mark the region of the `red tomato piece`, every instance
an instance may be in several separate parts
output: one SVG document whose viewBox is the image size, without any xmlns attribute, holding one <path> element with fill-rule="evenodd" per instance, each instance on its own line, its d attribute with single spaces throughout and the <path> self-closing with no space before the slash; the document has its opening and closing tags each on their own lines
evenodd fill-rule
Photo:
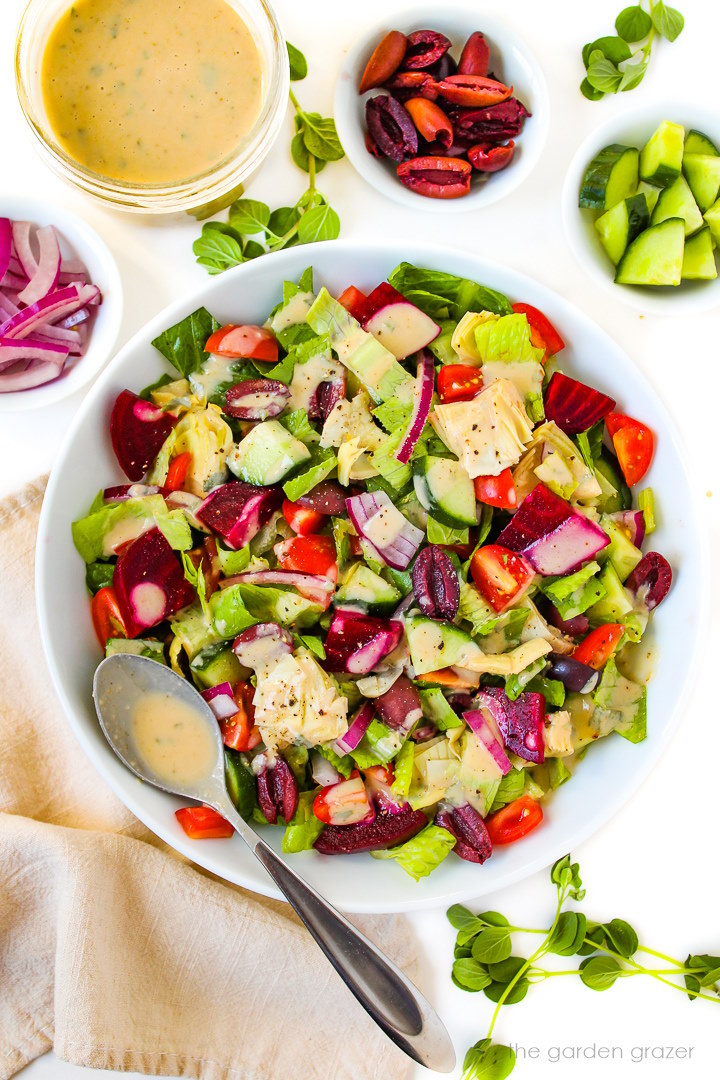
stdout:
<svg viewBox="0 0 720 1080">
<path fill-rule="evenodd" d="M 540 310 L 531 305 L 522 303 L 512 304 L 512 311 L 517 314 L 525 314 L 530 328 L 538 333 L 550 356 L 554 355 L 565 347 L 564 341 L 553 325 Z"/>
<path fill-rule="evenodd" d="M 127 638 L 128 634 L 123 618 L 120 612 L 116 595 L 113 586 L 106 586 L 97 591 L 91 602 L 91 614 L 93 625 L 98 640 L 104 651 L 108 639 L 113 638 Z"/>
<path fill-rule="evenodd" d="M 233 827 L 214 809 L 204 805 L 181 808 L 175 812 L 175 816 L 188 837 L 192 839 L 221 838 L 231 837 L 234 833 Z"/>
<path fill-rule="evenodd" d="M 646 474 L 650 466 L 654 450 L 654 437 L 652 431 L 643 423 L 621 413 L 611 412 L 605 418 L 606 427 L 611 436 L 620 467 L 628 486 L 636 485 Z"/>
<path fill-rule="evenodd" d="M 183 488 L 188 472 L 192 463 L 192 454 L 189 452 L 185 452 L 172 459 L 169 466 L 164 488 L 169 491 L 176 491 Z"/>
<path fill-rule="evenodd" d="M 343 291 L 338 298 L 338 302 L 356 319 L 360 322 L 362 317 L 364 304 L 367 298 L 365 294 L 355 286 L 351 285 Z"/>
<path fill-rule="evenodd" d="M 515 509 L 518 505 L 517 494 L 511 470 L 507 468 L 497 476 L 479 476 L 474 479 L 475 494 L 477 500 L 491 506 L 506 509 Z"/>
<path fill-rule="evenodd" d="M 327 523 L 327 516 L 319 512 L 284 498 L 282 506 L 283 516 L 292 530 L 300 536 L 307 536 L 315 533 Z"/>
<path fill-rule="evenodd" d="M 477 550 L 473 556 L 470 567 L 472 578 L 484 598 L 497 613 L 503 612 L 513 601 L 518 600 L 529 586 L 534 576 L 534 570 L 524 557 L 499 545 L 488 545 Z"/>
<path fill-rule="evenodd" d="M 338 573 L 335 544 L 331 536 L 297 536 L 276 545 L 274 549 L 281 567 L 285 569 L 308 574 L 324 576 L 336 582 Z"/>
<path fill-rule="evenodd" d="M 467 401 L 472 399 L 483 389 L 483 379 L 481 369 L 472 365 L 460 364 L 451 364 L 442 366 L 438 374 L 437 381 L 437 389 L 441 403 L 447 403 L 457 401 Z"/>
<path fill-rule="evenodd" d="M 576 648 L 573 654 L 574 659 L 597 670 L 602 669 L 616 648 L 624 633 L 624 627 L 620 624 L 605 624 L 591 631 Z"/>
<path fill-rule="evenodd" d="M 244 358 L 263 361 L 278 362 L 278 342 L 270 329 L 253 325 L 236 325 L 230 324 L 214 332 L 206 343 L 205 351 L 229 357 Z"/>
<path fill-rule="evenodd" d="M 493 845 L 500 845 L 512 843 L 525 836 L 543 821 L 543 812 L 540 804 L 528 796 L 521 796 L 484 820 Z"/>
<path fill-rule="evenodd" d="M 363 780 L 359 774 L 325 788 L 315 797 L 313 804 L 313 813 L 323 823 L 335 825 L 349 825 L 363 820 L 370 813 L 371 809 Z"/>
<path fill-rule="evenodd" d="M 261 734 L 254 722 L 255 712 L 253 702 L 254 690 L 251 684 L 243 681 L 237 683 L 234 689 L 234 696 L 240 707 L 237 713 L 219 722 L 223 741 L 226 746 L 239 751 L 249 751 L 259 744 L 261 740 Z"/>
</svg>

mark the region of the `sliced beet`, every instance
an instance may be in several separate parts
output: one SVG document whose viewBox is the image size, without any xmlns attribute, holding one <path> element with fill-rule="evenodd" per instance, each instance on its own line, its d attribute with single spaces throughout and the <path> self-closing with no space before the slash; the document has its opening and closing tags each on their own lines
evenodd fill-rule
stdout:
<svg viewBox="0 0 720 1080">
<path fill-rule="evenodd" d="M 400 675 L 393 684 L 386 692 L 375 699 L 375 706 L 381 720 L 390 728 L 406 734 L 422 718 L 422 709 L 420 696 L 416 688 L 405 675 Z"/>
<path fill-rule="evenodd" d="M 199 521 L 207 526 L 223 538 L 228 546 L 236 550 L 248 543 L 281 505 L 283 496 L 281 489 L 261 487 L 239 481 L 234 481 L 219 486 L 213 490 L 196 510 L 195 515 Z"/>
<path fill-rule="evenodd" d="M 159 529 L 154 528 L 137 538 L 119 556 L 113 575 L 113 583 L 120 611 L 130 639 L 138 636 L 142 631 L 157 625 L 172 614 L 193 602 L 196 597 L 195 591 L 186 579 L 178 558 Z"/>
<path fill-rule="evenodd" d="M 371 821 L 341 826 L 326 825 L 313 847 L 324 855 L 337 855 L 389 848 L 405 842 L 418 833 L 428 822 L 427 816 L 420 810 L 414 811 L 408 804 L 398 812 L 392 813 L 380 810 Z"/>
<path fill-rule="evenodd" d="M 345 505 L 346 493 L 337 481 L 326 480 L 315 486 L 310 492 L 296 500 L 299 505 L 329 516 L 344 516 L 346 509 Z"/>
<path fill-rule="evenodd" d="M 631 573 L 625 583 L 626 588 L 635 595 L 648 611 L 653 610 L 667 595 L 672 584 L 672 570 L 667 560 L 660 554 L 654 551 L 646 553 L 640 562 Z"/>
<path fill-rule="evenodd" d="M 121 467 L 131 481 L 141 480 L 178 419 L 128 390 L 123 390 L 118 396 L 113 407 L 110 422 L 110 432 L 113 449 Z"/>
<path fill-rule="evenodd" d="M 509 523 L 498 537 L 496 543 L 524 556 L 541 575 L 565 575 L 572 572 L 608 545 L 610 541 L 601 528 L 541 483 L 525 498 Z"/>
<path fill-rule="evenodd" d="M 546 418 L 554 422 L 569 436 L 584 432 L 602 419 L 615 408 L 615 400 L 593 388 L 556 370 L 551 378 L 544 396 L 544 406 Z"/>
<path fill-rule="evenodd" d="M 493 716 L 498 725 L 505 747 L 524 759 L 539 764 L 544 763 L 544 738 L 545 698 L 541 693 L 523 692 L 514 700 L 509 699 L 503 689 L 496 687 L 488 687 L 483 689 L 483 694 L 495 699 L 498 708 L 493 711 Z"/>
<path fill-rule="evenodd" d="M 348 610 L 337 610 L 334 615 L 327 634 L 325 645 L 328 670 L 348 672 L 354 674 L 369 674 L 382 659 L 396 648 L 402 638 L 403 626 L 400 622 L 375 617 Z"/>
</svg>

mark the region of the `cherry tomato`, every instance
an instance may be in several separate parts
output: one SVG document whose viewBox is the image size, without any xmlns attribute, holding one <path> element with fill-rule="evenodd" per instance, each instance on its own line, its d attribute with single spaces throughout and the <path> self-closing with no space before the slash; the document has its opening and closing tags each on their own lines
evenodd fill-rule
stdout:
<svg viewBox="0 0 720 1080">
<path fill-rule="evenodd" d="M 275 545 L 274 549 L 281 567 L 285 569 L 308 574 L 326 576 L 336 583 L 338 571 L 335 544 L 330 536 L 297 536 Z"/>
<path fill-rule="evenodd" d="M 624 477 L 629 487 L 637 484 L 646 474 L 650 466 L 654 450 L 654 439 L 652 431 L 643 423 L 621 413 L 611 412 L 604 419 L 613 444 Z"/>
<path fill-rule="evenodd" d="M 278 358 L 278 345 L 274 334 L 269 329 L 253 325 L 236 325 L 230 324 L 214 332 L 205 344 L 205 351 L 223 356 L 248 358 L 255 360 L 276 362 Z"/>
<path fill-rule="evenodd" d="M 526 591 L 534 576 L 534 570 L 523 556 L 498 545 L 488 545 L 477 550 L 473 556 L 470 567 L 472 578 L 484 598 L 497 613 L 502 612 Z"/>
<path fill-rule="evenodd" d="M 591 631 L 576 648 L 573 654 L 574 659 L 597 670 L 602 669 L 616 648 L 624 633 L 624 627 L 619 624 L 605 624 Z"/>
<path fill-rule="evenodd" d="M 512 304 L 512 311 L 517 314 L 525 314 L 530 327 L 537 332 L 547 350 L 548 355 L 553 356 L 565 347 L 564 341 L 556 329 L 543 313 L 531 305 L 520 303 Z"/>
<path fill-rule="evenodd" d="M 259 744 L 261 740 L 261 734 L 254 722 L 255 713 L 253 703 L 254 690 L 250 683 L 239 681 L 234 688 L 234 697 L 240 707 L 237 713 L 219 722 L 223 741 L 226 746 L 239 751 L 249 751 Z"/>
<path fill-rule="evenodd" d="M 175 491 L 183 488 L 187 475 L 192 463 L 192 454 L 189 452 L 185 452 L 172 459 L 170 463 L 166 480 L 164 486 L 165 490 Z"/>
<path fill-rule="evenodd" d="M 120 612 L 116 595 L 113 586 L 106 586 L 97 591 L 91 602 L 91 613 L 93 625 L 97 638 L 103 650 L 108 640 L 112 638 L 128 638 L 128 633 L 123 618 Z"/>
<path fill-rule="evenodd" d="M 475 496 L 477 500 L 491 506 L 506 509 L 515 509 L 518 505 L 517 494 L 511 470 L 507 468 L 497 476 L 479 476 L 474 479 Z"/>
<path fill-rule="evenodd" d="M 364 304 L 367 298 L 359 289 L 351 285 L 343 291 L 337 300 L 356 320 L 361 321 L 362 317 Z"/>
<path fill-rule="evenodd" d="M 521 796 L 484 820 L 493 845 L 501 845 L 515 842 L 526 835 L 539 825 L 543 819 L 543 812 L 540 804 L 528 796 Z"/>
<path fill-rule="evenodd" d="M 328 520 L 326 515 L 285 499 L 282 506 L 283 516 L 292 530 L 300 536 L 307 536 L 318 532 Z"/>
<path fill-rule="evenodd" d="M 460 364 L 451 364 L 442 366 L 438 374 L 437 381 L 437 389 L 441 403 L 472 400 L 483 389 L 483 379 L 481 369 L 472 365 Z"/>
<path fill-rule="evenodd" d="M 313 801 L 313 814 L 323 823 L 335 825 L 346 825 L 356 823 L 367 817 L 371 809 L 362 777 L 357 775 L 322 789 Z"/>
<path fill-rule="evenodd" d="M 188 837 L 192 839 L 221 838 L 231 837 L 234 833 L 233 827 L 214 809 L 205 805 L 181 808 L 175 812 L 175 816 Z"/>
</svg>

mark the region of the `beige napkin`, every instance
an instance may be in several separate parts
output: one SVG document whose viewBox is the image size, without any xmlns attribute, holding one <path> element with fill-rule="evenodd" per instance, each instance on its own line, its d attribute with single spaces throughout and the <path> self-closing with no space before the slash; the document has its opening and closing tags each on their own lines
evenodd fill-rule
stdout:
<svg viewBox="0 0 720 1080">
<path fill-rule="evenodd" d="M 225 884 L 177 856 L 133 817 L 99 778 L 77 744 L 51 688 L 36 624 L 33 572 L 35 534 L 45 484 L 41 480 L 0 505 L 0 1078 L 7 1078 L 51 1048 L 63 1059 L 87 1066 L 208 1079 L 274 1080 L 301 1075 L 308 1080 L 332 1080 L 405 1077 L 409 1064 L 358 1005 L 288 907 Z M 413 966 L 414 948 L 406 920 L 379 916 L 360 921 L 366 932 L 407 970 Z"/>
</svg>

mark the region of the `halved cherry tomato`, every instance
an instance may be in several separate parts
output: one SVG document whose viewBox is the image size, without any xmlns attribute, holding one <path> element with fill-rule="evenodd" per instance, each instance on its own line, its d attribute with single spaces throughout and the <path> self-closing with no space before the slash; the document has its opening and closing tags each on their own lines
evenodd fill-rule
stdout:
<svg viewBox="0 0 720 1080">
<path fill-rule="evenodd" d="M 276 545 L 274 549 L 282 568 L 303 573 L 325 576 L 336 583 L 338 572 L 335 544 L 331 536 L 297 536 Z"/>
<path fill-rule="evenodd" d="M 204 351 L 230 357 L 241 357 L 255 360 L 276 362 L 278 358 L 278 342 L 270 329 L 253 325 L 237 325 L 229 324 L 214 332 L 206 343 Z"/>
<path fill-rule="evenodd" d="M 493 845 L 500 845 L 512 843 L 525 836 L 543 821 L 543 812 L 540 804 L 529 796 L 521 796 L 484 820 Z"/>
<path fill-rule="evenodd" d="M 307 536 L 315 533 L 327 523 L 327 516 L 319 512 L 286 499 L 284 499 L 282 507 L 283 516 L 292 530 L 298 535 Z"/>
<path fill-rule="evenodd" d="M 103 649 L 110 638 L 127 638 L 128 634 L 123 618 L 120 612 L 116 595 L 113 586 L 106 586 L 97 591 L 91 602 L 91 613 L 93 625 L 98 641 Z"/>
<path fill-rule="evenodd" d="M 564 341 L 553 325 L 540 310 L 531 305 L 522 303 L 512 304 L 512 311 L 517 314 L 525 314 L 530 327 L 537 332 L 547 350 L 548 355 L 554 355 L 565 347 Z"/>
<path fill-rule="evenodd" d="M 214 809 L 204 805 L 178 809 L 175 813 L 176 818 L 188 837 L 192 839 L 221 838 L 231 837 L 234 833 L 233 827 Z"/>
<path fill-rule="evenodd" d="M 605 417 L 606 426 L 612 440 L 624 478 L 629 486 L 637 484 L 646 474 L 650 466 L 654 450 L 654 439 L 652 431 L 644 424 L 624 414 L 612 412 Z"/>
<path fill-rule="evenodd" d="M 247 751 L 251 750 L 260 743 L 262 737 L 258 728 L 254 722 L 255 709 L 252 700 L 254 693 L 252 685 L 246 682 L 240 681 L 234 686 L 234 697 L 240 707 L 237 713 L 219 722 L 223 741 L 226 746 L 239 751 Z"/>
<path fill-rule="evenodd" d="M 477 550 L 473 556 L 470 567 L 472 578 L 484 598 L 497 613 L 502 612 L 526 591 L 534 576 L 534 570 L 524 557 L 499 545 L 488 545 Z"/>
<path fill-rule="evenodd" d="M 184 484 L 189 470 L 192 463 L 192 454 L 189 452 L 185 452 L 172 459 L 169 466 L 164 488 L 170 491 L 175 491 L 181 489 Z"/>
<path fill-rule="evenodd" d="M 364 304 L 367 298 L 365 294 L 356 287 L 351 285 L 342 292 L 338 298 L 338 302 L 355 318 L 360 322 Z"/>
<path fill-rule="evenodd" d="M 322 789 L 313 802 L 313 814 L 323 823 L 335 825 L 346 825 L 359 822 L 368 816 L 371 810 L 364 783 L 361 777 L 357 775 Z"/>
<path fill-rule="evenodd" d="M 441 403 L 472 400 L 483 389 L 483 379 L 481 369 L 472 365 L 458 364 L 451 364 L 442 366 L 438 374 L 437 381 L 437 389 Z"/>
<path fill-rule="evenodd" d="M 497 476 L 479 476 L 474 479 L 475 496 L 477 500 L 491 506 L 506 509 L 515 509 L 517 505 L 517 494 L 511 470 L 507 467 Z"/>
<path fill-rule="evenodd" d="M 573 654 L 574 659 L 597 670 L 602 669 L 616 648 L 624 633 L 624 627 L 619 624 L 605 624 L 591 631 L 576 648 Z"/>
<path fill-rule="evenodd" d="M 441 686 L 449 690 L 456 690 L 458 691 L 475 689 L 479 683 L 479 675 L 476 680 L 460 675 L 451 667 L 440 669 L 415 676 L 417 681 L 434 685 Z"/>
</svg>

